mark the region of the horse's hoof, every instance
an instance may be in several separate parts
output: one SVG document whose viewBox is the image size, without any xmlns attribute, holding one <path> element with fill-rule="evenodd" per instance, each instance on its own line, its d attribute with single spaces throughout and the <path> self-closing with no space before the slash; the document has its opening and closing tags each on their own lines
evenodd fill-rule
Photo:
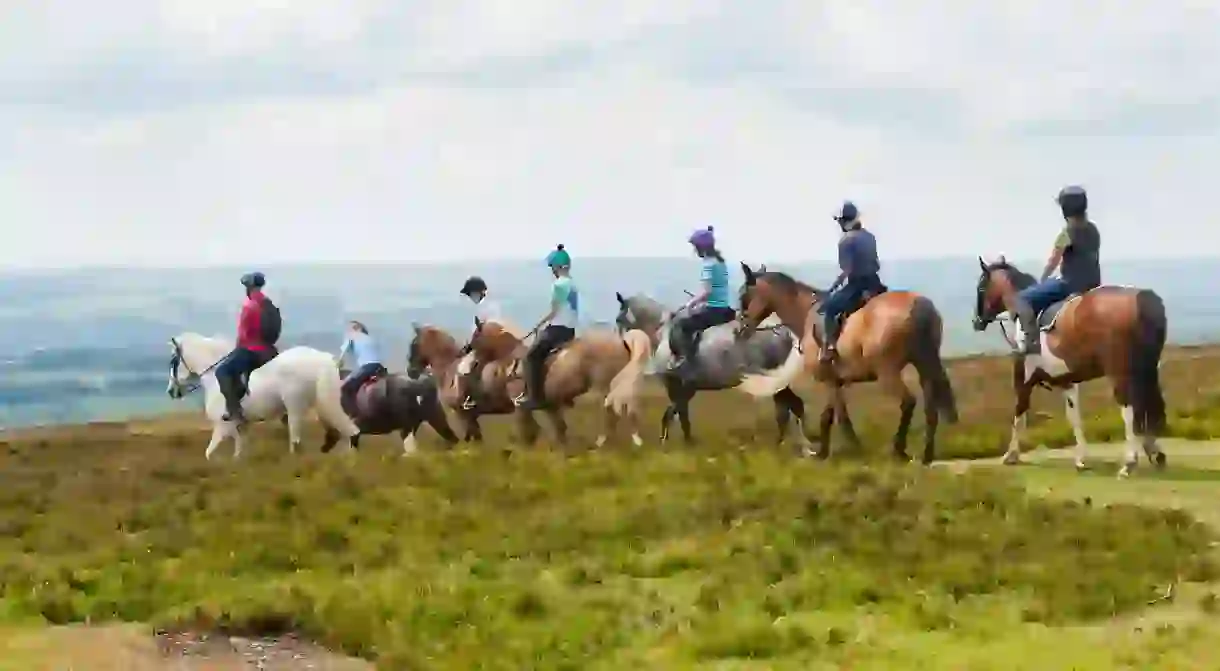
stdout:
<svg viewBox="0 0 1220 671">
<path fill-rule="evenodd" d="M 595 448 L 600 448 L 604 446 L 608 439 L 604 436 L 599 436 L 595 441 Z"/>
<path fill-rule="evenodd" d="M 637 434 L 632 434 L 632 442 L 635 447 L 642 447 L 644 443 L 643 442 L 642 437 Z"/>
<path fill-rule="evenodd" d="M 1084 472 L 1088 470 L 1087 465 L 1082 461 L 1076 461 L 1074 465 L 1077 472 Z"/>
<path fill-rule="evenodd" d="M 1164 452 L 1157 452 L 1155 457 L 1154 462 L 1155 467 L 1159 470 L 1164 470 L 1167 465 L 1167 458 Z"/>
<path fill-rule="evenodd" d="M 1021 464 L 1021 457 L 1019 452 L 1010 451 L 1005 454 L 1001 464 L 1008 466 L 1017 465 Z"/>
<path fill-rule="evenodd" d="M 1118 472 L 1116 477 L 1119 479 L 1125 479 L 1131 476 L 1131 472 L 1136 468 L 1134 463 L 1125 464 Z"/>
</svg>

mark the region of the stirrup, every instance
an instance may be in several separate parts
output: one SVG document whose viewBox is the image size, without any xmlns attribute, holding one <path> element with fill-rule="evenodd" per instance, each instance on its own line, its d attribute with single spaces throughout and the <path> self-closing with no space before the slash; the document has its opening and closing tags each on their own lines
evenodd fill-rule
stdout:
<svg viewBox="0 0 1220 671">
<path fill-rule="evenodd" d="M 477 406 L 476 401 L 470 396 L 465 397 L 461 404 L 462 409 L 467 411 L 472 410 Z"/>
</svg>

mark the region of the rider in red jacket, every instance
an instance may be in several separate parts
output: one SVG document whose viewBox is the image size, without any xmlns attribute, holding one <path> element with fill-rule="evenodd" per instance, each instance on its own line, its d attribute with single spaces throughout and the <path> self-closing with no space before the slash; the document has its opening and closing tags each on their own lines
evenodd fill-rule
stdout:
<svg viewBox="0 0 1220 671">
<path fill-rule="evenodd" d="M 244 394 L 242 377 L 247 376 L 269 361 L 274 355 L 274 347 L 263 341 L 262 312 L 265 298 L 262 289 L 265 285 L 265 277 L 259 271 L 243 275 L 241 282 L 245 288 L 247 297 L 241 309 L 238 322 L 237 346 L 217 368 L 215 374 L 226 403 L 226 412 L 222 419 L 240 423 L 245 421 L 240 402 Z"/>
</svg>

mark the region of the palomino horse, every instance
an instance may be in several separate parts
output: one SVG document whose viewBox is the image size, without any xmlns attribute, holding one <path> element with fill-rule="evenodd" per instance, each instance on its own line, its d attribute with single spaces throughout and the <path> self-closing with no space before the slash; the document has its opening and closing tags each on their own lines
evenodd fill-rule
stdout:
<svg viewBox="0 0 1220 671">
<path fill-rule="evenodd" d="M 1075 433 L 1077 469 L 1083 469 L 1086 444 L 1080 414 L 1078 383 L 1106 376 L 1110 382 L 1124 422 L 1127 452 L 1118 476 L 1125 477 L 1137 466 L 1140 436 L 1148 459 L 1162 469 L 1167 461 L 1156 440 L 1166 425 L 1166 410 L 1159 380 L 1159 363 L 1167 335 L 1167 319 L 1162 299 L 1152 290 L 1131 287 L 1103 286 L 1053 305 L 1038 317 L 1042 354 L 1015 358 L 1013 376 L 1016 397 L 1012 436 L 1004 461 L 1010 465 L 1019 461 L 1021 431 L 1025 428 L 1032 390 L 1037 385 L 1064 390 L 1066 412 Z M 990 265 L 979 258 L 981 273 L 978 283 L 974 329 L 981 332 L 1004 312 L 1015 314 L 1015 294 L 1034 283 L 1035 279 L 1002 259 Z M 1010 344 L 1023 341 L 1019 332 Z"/>
<path fill-rule="evenodd" d="M 436 380 L 430 377 L 410 377 L 400 374 L 370 377 L 352 396 L 344 400 L 345 410 L 360 429 L 360 433 L 352 438 L 352 447 L 358 447 L 360 435 L 384 435 L 397 431 L 402 439 L 404 456 L 412 454 L 416 451 L 416 435 L 421 424 L 426 421 L 450 447 L 460 441 L 451 428 L 438 396 Z"/>
<path fill-rule="evenodd" d="M 643 444 L 639 431 L 637 403 L 651 349 L 651 343 L 644 331 L 632 330 L 620 335 L 612 331 L 593 330 L 586 332 L 549 355 L 544 364 L 547 371 L 542 392 L 543 409 L 550 418 L 560 444 L 567 442 L 567 425 L 561 408 L 572 406 L 578 397 L 593 389 L 604 395 L 604 429 L 595 444 L 600 448 L 614 434 L 620 417 L 626 417 L 631 425 L 633 442 L 637 447 Z M 480 324 L 471 343 L 472 350 L 485 368 L 506 367 L 509 378 L 507 387 L 516 404 L 524 395 L 524 382 L 519 375 L 526 349 L 523 340 L 508 326 L 496 320 L 489 320 Z M 522 439 L 529 445 L 537 440 L 539 429 L 531 410 L 517 406 Z"/>
<path fill-rule="evenodd" d="M 478 403 L 471 409 L 462 405 L 467 392 L 461 383 L 460 368 L 465 359 L 455 338 L 443 330 L 433 325 L 413 325 L 414 335 L 410 345 L 408 361 L 409 374 L 414 375 L 426 368 L 431 370 L 437 386 L 441 403 L 455 412 L 463 423 L 465 442 L 482 441 L 483 437 L 479 420 L 480 415 L 500 415 L 511 414 L 515 408 L 509 395 L 502 371 L 489 366 L 481 370 L 482 388 Z"/>
<path fill-rule="evenodd" d="M 930 299 L 909 291 L 887 291 L 874 297 L 846 317 L 838 343 L 838 356 L 831 365 L 817 360 L 822 340 L 821 319 L 815 309 L 828 295 L 781 272 L 756 272 L 742 263 L 746 280 L 740 291 L 742 335 L 752 333 L 763 319 L 774 313 L 799 337 L 800 347 L 794 347 L 782 367 L 763 375 L 746 375 L 740 388 L 757 397 L 769 396 L 790 385 L 806 370 L 829 388 L 830 398 L 821 416 L 821 444 L 818 457 L 829 457 L 830 431 L 837 413 L 849 442 L 854 446 L 860 445 L 848 414 L 843 387 L 858 382 L 878 381 L 884 390 L 900 402 L 901 415 L 893 446 L 895 457 L 907 460 L 906 443 L 916 401 L 902 377 L 902 370 L 912 364 L 919 376 L 924 398 L 925 436 L 923 463 L 931 463 L 935 456 L 935 437 L 940 417 L 953 424 L 958 418 L 953 391 L 940 356 L 943 324 L 941 316 Z"/>
<path fill-rule="evenodd" d="M 290 451 L 295 452 L 301 441 L 302 422 L 309 409 L 314 408 L 327 430 L 322 450 L 329 451 L 341 438 L 350 445 L 350 441 L 360 430 L 344 412 L 341 406 L 339 373 L 331 355 L 316 349 L 300 346 L 285 350 L 249 376 L 248 395 L 241 401 L 245 416 L 252 421 L 287 417 Z M 178 400 L 201 386 L 205 391 L 205 414 L 213 423 L 213 432 L 204 456 L 209 459 L 224 439 L 234 439 L 234 457 L 240 457 L 243 449 L 243 432 L 235 422 L 222 420 L 226 405 L 214 373 L 215 367 L 233 350 L 233 344 L 219 338 L 208 338 L 195 333 L 184 333 L 170 339 L 171 355 L 167 395 Z"/>
<path fill-rule="evenodd" d="M 709 328 L 702 333 L 698 341 L 695 359 L 697 376 L 689 383 L 665 368 L 672 357 L 670 341 L 672 321 L 679 315 L 669 312 L 659 303 L 646 295 L 637 294 L 627 298 L 616 292 L 619 308 L 616 325 L 621 333 L 637 328 L 648 334 L 655 349 L 653 357 L 654 370 L 660 371 L 667 391 L 669 403 L 662 417 L 661 440 L 667 441 L 673 418 L 677 416 L 686 443 L 692 442 L 689 403 L 699 390 L 721 390 L 737 387 L 741 382 L 743 373 L 749 370 L 767 370 L 777 368 L 784 362 L 794 345 L 793 340 L 780 323 L 756 332 L 747 340 L 739 343 L 734 336 L 735 325 L 730 323 Z M 805 403 L 789 386 L 772 396 L 780 443 L 786 438 L 791 417 L 795 416 L 802 449 L 809 451 L 809 442 L 804 432 Z"/>
</svg>

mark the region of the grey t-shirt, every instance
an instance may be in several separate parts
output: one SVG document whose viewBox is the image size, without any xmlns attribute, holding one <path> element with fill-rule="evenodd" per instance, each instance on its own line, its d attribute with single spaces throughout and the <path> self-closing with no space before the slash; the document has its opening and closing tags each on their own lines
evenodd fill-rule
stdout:
<svg viewBox="0 0 1220 671">
<path fill-rule="evenodd" d="M 838 252 L 840 269 L 848 274 L 849 279 L 865 277 L 879 273 L 880 265 L 877 252 L 876 239 L 872 233 L 861 227 L 845 232 L 839 241 Z"/>
</svg>

